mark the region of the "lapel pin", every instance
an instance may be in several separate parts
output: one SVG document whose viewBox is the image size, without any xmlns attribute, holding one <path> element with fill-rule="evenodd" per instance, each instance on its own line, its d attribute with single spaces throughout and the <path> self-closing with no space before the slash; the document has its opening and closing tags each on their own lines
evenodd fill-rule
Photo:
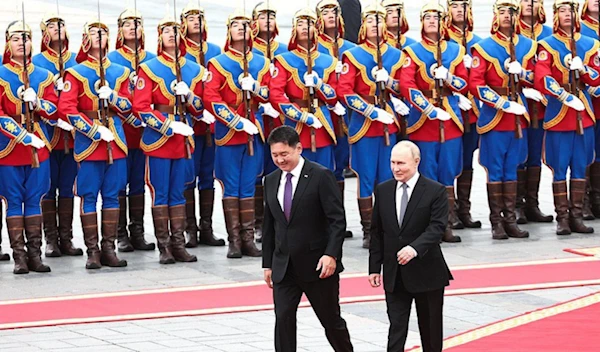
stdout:
<svg viewBox="0 0 600 352">
<path fill-rule="evenodd" d="M 306 174 L 303 176 L 306 178 L 308 178 L 308 175 Z"/>
</svg>

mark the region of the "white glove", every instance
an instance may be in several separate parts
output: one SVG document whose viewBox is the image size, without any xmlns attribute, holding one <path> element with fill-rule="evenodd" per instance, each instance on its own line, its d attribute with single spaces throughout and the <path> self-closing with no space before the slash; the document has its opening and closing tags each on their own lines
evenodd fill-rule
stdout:
<svg viewBox="0 0 600 352">
<path fill-rule="evenodd" d="M 247 91 L 254 91 L 254 89 L 256 81 L 251 75 L 248 75 L 248 76 L 240 78 L 240 80 L 239 82 L 242 88 L 242 90 Z"/>
<path fill-rule="evenodd" d="M 516 115 L 524 115 L 526 112 L 526 108 L 522 105 L 516 102 L 511 101 L 510 100 L 508 108 L 503 109 L 504 112 L 509 113 Z"/>
<path fill-rule="evenodd" d="M 580 71 L 580 72 L 584 70 L 584 66 L 581 58 L 577 56 L 575 56 L 571 61 L 570 66 L 571 67 L 569 67 L 571 71 Z"/>
<path fill-rule="evenodd" d="M 61 76 L 56 80 L 55 84 L 56 90 L 59 91 L 63 91 L 64 89 L 64 82 Z"/>
<path fill-rule="evenodd" d="M 271 77 L 275 71 L 275 67 L 274 63 L 270 63 L 269 70 Z"/>
<path fill-rule="evenodd" d="M 377 118 L 375 118 L 375 120 L 387 125 L 392 124 L 394 123 L 394 119 L 392 115 L 386 111 L 380 108 L 376 108 L 374 109 L 377 113 Z"/>
<path fill-rule="evenodd" d="M 383 82 L 387 84 L 387 83 L 389 80 L 389 74 L 385 68 L 383 68 L 376 71 L 374 77 L 375 75 L 376 82 Z"/>
<path fill-rule="evenodd" d="M 266 103 L 262 104 L 262 103 L 258 105 L 260 106 L 264 109 L 264 113 L 263 114 L 273 118 L 275 118 L 279 117 L 280 113 L 276 110 L 273 107 L 271 103 Z"/>
<path fill-rule="evenodd" d="M 308 115 L 312 120 L 312 124 L 308 125 L 312 128 L 319 129 L 323 127 L 323 126 L 320 120 L 314 115 L 310 113 Z"/>
<path fill-rule="evenodd" d="M 526 98 L 529 99 L 533 100 L 537 102 L 541 102 L 544 98 L 541 93 L 538 90 L 530 88 L 523 88 L 522 91 Z"/>
<path fill-rule="evenodd" d="M 472 109 L 472 104 L 470 100 L 466 97 L 463 95 L 459 93 L 455 93 L 453 94 L 459 98 L 459 100 L 458 104 L 460 109 L 464 111 L 468 111 Z"/>
<path fill-rule="evenodd" d="M 183 81 L 177 82 L 174 89 L 176 95 L 182 96 L 186 99 L 188 99 L 191 94 L 191 92 L 189 86 Z"/>
<path fill-rule="evenodd" d="M 63 120 L 59 119 L 57 121 L 57 127 L 58 127 L 63 130 L 68 132 L 72 131 L 74 127 L 68 123 Z"/>
<path fill-rule="evenodd" d="M 132 85 L 134 88 L 134 90 L 136 86 L 137 87 L 138 76 L 137 76 L 134 71 L 130 76 L 130 81 Z"/>
<path fill-rule="evenodd" d="M 304 79 L 304 83 L 306 87 L 313 87 L 313 88 L 317 86 L 321 80 L 318 75 L 314 70 L 313 72 L 309 73 L 311 74 L 305 73 L 303 79 Z"/>
<path fill-rule="evenodd" d="M 215 122 L 216 120 L 215 116 L 211 114 L 208 110 L 204 110 L 202 118 L 200 120 L 205 123 L 210 125 L 211 124 Z"/>
<path fill-rule="evenodd" d="M 37 149 L 40 149 L 45 147 L 45 143 L 38 137 L 35 134 L 31 133 L 26 134 L 31 138 L 31 146 L 32 146 Z"/>
<path fill-rule="evenodd" d="M 509 64 L 508 71 L 510 74 L 519 75 L 520 77 L 521 73 L 522 75 L 523 69 L 521 65 L 518 61 L 514 61 Z"/>
<path fill-rule="evenodd" d="M 99 99 L 104 100 L 108 100 L 113 92 L 113 91 L 107 84 L 106 86 L 100 87 L 98 90 L 98 95 Z"/>
<path fill-rule="evenodd" d="M 141 121 L 141 127 L 145 128 L 146 126 L 147 128 L 147 124 L 145 122 Z"/>
<path fill-rule="evenodd" d="M 24 102 L 29 103 L 35 108 L 37 104 L 37 95 L 33 88 L 29 87 L 30 88 L 25 89 L 22 94 L 22 98 L 21 98 Z"/>
<path fill-rule="evenodd" d="M 434 110 L 436 113 L 436 119 L 440 120 L 441 121 L 447 121 L 451 119 L 451 116 L 444 110 L 438 107 L 435 107 Z"/>
<path fill-rule="evenodd" d="M 339 102 L 337 102 L 332 111 L 333 111 L 333 113 L 339 116 L 343 116 L 346 115 L 347 111 L 345 107 Z"/>
<path fill-rule="evenodd" d="M 585 107 L 582 101 L 577 97 L 573 95 L 569 94 L 569 96 L 565 99 L 566 100 L 562 103 L 569 107 L 574 109 L 577 111 L 582 111 L 586 108 Z"/>
<path fill-rule="evenodd" d="M 342 62 L 338 60 L 336 64 L 335 71 L 338 75 L 339 74 L 342 72 L 343 66 Z"/>
<path fill-rule="evenodd" d="M 113 133 L 107 127 L 103 126 L 99 126 L 98 129 L 98 131 L 100 134 L 101 139 L 106 142 L 111 142 L 115 140 Z"/>
<path fill-rule="evenodd" d="M 467 54 L 463 56 L 463 66 L 464 64 L 465 68 L 470 69 L 472 66 L 472 62 L 473 60 L 471 56 Z"/>
<path fill-rule="evenodd" d="M 202 82 L 206 82 L 206 79 L 207 81 L 209 75 L 209 71 L 205 68 L 204 69 L 204 73 L 202 77 Z"/>
<path fill-rule="evenodd" d="M 242 122 L 243 126 L 243 131 L 250 135 L 255 135 L 259 133 L 258 129 L 254 123 L 248 119 L 243 117 L 239 120 Z"/>
<path fill-rule="evenodd" d="M 185 137 L 191 136 L 195 133 L 194 132 L 193 128 L 182 122 L 178 121 L 171 121 L 170 126 L 171 130 L 172 129 L 173 133 L 181 135 Z"/>
<path fill-rule="evenodd" d="M 391 101 L 394 107 L 394 111 L 399 114 L 403 116 L 405 116 L 409 114 L 410 113 L 410 109 L 402 100 L 392 96 Z"/>
<path fill-rule="evenodd" d="M 435 79 L 437 80 L 441 80 L 445 81 L 448 79 L 449 75 L 449 71 L 446 67 L 442 66 L 435 68 Z"/>
</svg>

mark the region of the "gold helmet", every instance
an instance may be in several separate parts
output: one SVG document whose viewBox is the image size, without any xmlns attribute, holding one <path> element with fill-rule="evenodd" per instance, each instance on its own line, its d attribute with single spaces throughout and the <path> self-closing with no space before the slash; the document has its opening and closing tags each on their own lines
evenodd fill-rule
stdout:
<svg viewBox="0 0 600 352">
<path fill-rule="evenodd" d="M 316 4 L 317 23 L 316 25 L 319 33 L 324 33 L 325 29 L 325 26 L 323 18 L 323 11 L 326 9 L 337 9 L 338 38 L 343 38 L 345 31 L 345 24 L 343 19 L 342 14 L 341 8 L 337 0 L 321 0 Z"/>
<path fill-rule="evenodd" d="M 553 29 L 555 33 L 559 29 L 559 25 L 558 12 L 561 7 L 566 6 L 570 7 L 573 11 L 574 27 L 574 32 L 579 32 L 580 30 L 579 2 L 576 0 L 555 0 L 553 6 L 554 17 L 553 20 Z M 584 10 L 587 11 L 587 5 Z M 587 1 L 584 3 L 587 4 Z"/>
<path fill-rule="evenodd" d="M 173 28 L 174 26 L 177 30 L 177 37 L 180 38 L 179 47 L 180 57 L 184 57 L 186 52 L 185 47 L 185 43 L 184 45 L 182 38 L 181 26 L 175 17 L 171 14 L 167 7 L 166 15 L 160 20 L 157 26 L 158 37 L 157 48 L 157 55 L 160 55 L 163 51 L 162 33 L 165 28 L 169 27 Z"/>
<path fill-rule="evenodd" d="M 226 42 L 224 47 L 224 51 L 229 51 L 232 41 L 231 30 L 231 26 L 234 21 L 241 21 L 249 26 L 251 20 L 251 16 L 243 10 L 238 8 L 232 13 L 228 16 L 226 24 L 228 29 Z M 247 43 L 247 50 L 251 50 L 252 46 L 252 29 L 248 28 L 250 34 L 250 38 Z"/>
<path fill-rule="evenodd" d="M 468 32 L 473 31 L 473 19 L 472 4 L 472 0 L 447 0 L 447 6 L 448 12 L 446 18 L 445 25 L 446 23 L 446 28 L 450 28 L 453 22 L 451 6 L 456 4 L 462 6 L 466 6 L 466 12 L 465 16 L 466 26 L 466 31 Z"/>
<path fill-rule="evenodd" d="M 386 11 L 385 7 L 383 7 L 379 1 L 375 1 L 364 7 L 361 14 L 362 22 L 361 26 L 359 30 L 358 39 L 358 43 L 362 44 L 366 41 L 367 37 L 366 30 L 366 19 L 371 16 L 378 16 L 380 20 L 380 24 L 382 25 L 382 35 L 379 41 L 387 42 L 387 28 L 385 23 Z"/>
<path fill-rule="evenodd" d="M 187 22 L 186 20 L 188 16 L 193 15 L 199 15 L 201 19 L 201 28 L 200 28 L 202 35 L 202 40 L 205 41 L 207 40 L 207 27 L 205 17 L 205 13 L 203 8 L 199 6 L 199 2 L 196 0 L 190 0 L 186 6 L 183 9 L 180 15 L 180 18 L 182 26 L 181 30 L 184 37 L 188 37 L 187 28 Z"/>
<path fill-rule="evenodd" d="M 85 22 L 83 29 L 83 34 L 82 43 L 79 51 L 76 57 L 76 61 L 79 63 L 85 61 L 88 56 L 88 52 L 91 47 L 92 41 L 90 35 L 90 28 L 98 28 L 102 29 L 107 33 L 105 34 L 108 44 L 109 37 L 109 29 L 107 24 L 101 21 L 98 18 L 94 17 Z M 104 49 L 104 54 L 108 53 L 108 45 Z"/>
<path fill-rule="evenodd" d="M 48 25 L 53 22 L 57 23 L 61 22 L 61 36 L 64 32 L 65 38 L 63 46 L 63 51 L 68 51 L 69 36 L 65 26 L 64 18 L 53 12 L 48 12 L 44 14 L 40 23 L 40 28 L 42 33 L 41 48 L 41 52 L 52 50 L 50 46 L 51 40 L 51 36 L 47 29 Z"/>
<path fill-rule="evenodd" d="M 520 1 L 516 0 L 496 0 L 493 6 L 493 12 L 494 14 L 492 23 L 491 32 L 493 34 L 497 33 L 500 27 L 500 22 L 499 18 L 500 10 L 507 8 L 514 11 L 514 15 L 518 18 L 520 14 Z M 518 26 L 515 27 L 515 33 L 518 33 Z M 515 18 L 515 24 L 517 22 Z"/>
<path fill-rule="evenodd" d="M 290 40 L 288 46 L 288 50 L 292 51 L 298 47 L 297 42 L 297 26 L 300 20 L 306 20 L 310 22 L 313 29 L 313 34 L 311 38 L 312 49 L 317 45 L 318 37 L 318 29 L 316 28 L 317 16 L 316 12 L 309 8 L 304 8 L 299 10 L 293 15 L 292 22 L 292 32 Z"/>
<path fill-rule="evenodd" d="M 426 14 L 431 13 L 437 13 L 440 19 L 440 32 L 441 38 L 447 38 L 446 31 L 442 24 L 444 23 L 446 14 L 446 10 L 444 6 L 436 1 L 431 1 L 422 6 L 420 13 L 421 25 L 421 33 L 424 37 L 424 25 L 423 20 Z"/>
<path fill-rule="evenodd" d="M 409 25 L 406 17 L 406 13 L 404 10 L 405 6 L 404 5 L 404 0 L 381 0 L 381 4 L 386 10 L 386 16 L 387 14 L 387 10 L 393 10 L 400 11 L 400 33 L 403 34 L 409 31 Z"/>
<path fill-rule="evenodd" d="M 117 21 L 118 27 L 117 37 L 116 44 L 116 49 L 123 47 L 125 41 L 124 36 L 122 29 L 123 25 L 129 20 L 133 20 L 138 21 L 139 25 L 142 30 L 142 37 L 139 44 L 142 51 L 144 48 L 145 37 L 143 31 L 143 18 L 140 12 L 130 8 L 124 10 L 119 16 Z"/>
<path fill-rule="evenodd" d="M 272 13 L 275 17 L 277 13 L 277 9 L 273 6 L 271 1 L 260 1 L 254 8 L 252 12 L 252 19 L 250 25 L 252 32 L 253 37 L 257 37 L 260 31 L 260 28 L 258 23 L 258 19 L 261 13 L 267 12 L 268 13 Z M 278 35 L 279 31 L 278 26 L 276 21 L 274 21 L 275 29 L 270 34 L 272 40 Z"/>
<path fill-rule="evenodd" d="M 32 34 L 30 27 L 21 21 L 14 21 L 9 24 L 5 32 L 5 38 L 6 42 L 5 47 L 2 63 L 5 64 L 9 62 L 12 57 L 12 53 L 10 47 L 8 43 L 11 37 L 15 35 L 22 36 L 24 32 L 31 40 Z M 29 56 L 31 58 L 31 51 Z"/>
</svg>

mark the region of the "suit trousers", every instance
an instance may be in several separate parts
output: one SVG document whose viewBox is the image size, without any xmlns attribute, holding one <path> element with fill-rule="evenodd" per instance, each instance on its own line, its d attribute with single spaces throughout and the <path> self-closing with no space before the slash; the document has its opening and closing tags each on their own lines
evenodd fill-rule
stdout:
<svg viewBox="0 0 600 352">
<path fill-rule="evenodd" d="M 411 307 L 413 299 L 415 300 L 417 313 L 418 323 L 421 339 L 422 347 L 423 352 L 435 352 L 442 351 L 443 341 L 443 310 L 444 288 L 436 290 L 419 293 L 410 293 L 405 289 L 399 268 L 398 272 L 394 292 L 385 292 L 387 311 L 390 323 L 387 352 L 400 352 L 404 351 L 405 344 L 407 337 Z"/>
<path fill-rule="evenodd" d="M 339 275 L 335 274 L 328 278 L 310 282 L 304 282 L 295 275 L 290 263 L 283 280 L 278 283 L 274 283 L 273 292 L 276 318 L 275 333 L 275 351 L 280 352 L 292 352 L 297 350 L 296 321 L 297 310 L 303 293 L 305 294 L 319 320 L 324 328 L 327 339 L 336 352 L 345 352 L 353 350 L 345 320 L 340 316 L 339 293 Z"/>
</svg>

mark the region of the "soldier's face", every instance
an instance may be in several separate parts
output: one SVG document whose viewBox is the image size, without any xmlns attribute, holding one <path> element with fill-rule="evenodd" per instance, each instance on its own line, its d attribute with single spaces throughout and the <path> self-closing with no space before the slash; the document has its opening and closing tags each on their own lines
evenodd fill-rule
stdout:
<svg viewBox="0 0 600 352">
<path fill-rule="evenodd" d="M 259 31 L 262 32 L 267 32 L 267 24 L 269 24 L 269 32 L 272 33 L 275 31 L 276 19 L 276 15 L 272 12 L 261 12 L 258 17 Z"/>
<path fill-rule="evenodd" d="M 386 20 L 385 18 L 386 25 L 388 29 L 394 29 L 398 27 L 398 20 L 399 16 L 398 11 L 399 7 L 398 6 L 394 6 L 392 7 L 388 7 L 386 11 Z"/>
<path fill-rule="evenodd" d="M 366 31 L 367 37 L 371 39 L 371 40 L 375 40 L 377 35 L 381 38 L 382 34 L 383 34 L 382 30 L 384 21 L 384 19 L 380 17 L 379 20 L 379 28 L 377 25 L 377 20 L 376 15 L 370 15 L 365 19 Z"/>
<path fill-rule="evenodd" d="M 508 30 L 512 27 L 511 10 L 507 8 L 501 8 L 500 10 L 499 8 L 499 12 L 498 16 L 500 24 L 500 29 L 504 30 Z"/>
<path fill-rule="evenodd" d="M 438 32 L 438 22 L 439 17 L 437 12 L 435 13 L 426 13 L 423 18 L 423 29 L 425 34 L 437 34 Z"/>
<path fill-rule="evenodd" d="M 298 40 L 303 41 L 307 41 L 308 39 L 309 31 L 309 27 L 308 20 L 304 19 L 300 19 L 297 23 L 296 29 L 296 33 Z M 310 28 L 310 33 L 312 36 L 315 30 L 315 23 L 311 21 Z"/>
<path fill-rule="evenodd" d="M 51 22 L 47 24 L 47 30 L 50 35 L 52 41 L 58 41 L 59 39 L 59 22 Z M 64 25 L 64 24 L 61 20 L 60 25 L 60 35 L 62 40 L 66 40 L 66 33 Z"/>
<path fill-rule="evenodd" d="M 91 41 L 91 48 L 93 49 L 97 49 L 102 48 L 106 49 L 107 47 L 108 34 L 106 30 L 102 28 L 94 27 L 89 30 L 89 34 Z M 100 36 L 102 40 L 102 44 L 100 47 Z"/>
<path fill-rule="evenodd" d="M 136 29 L 135 31 L 136 26 L 135 22 L 137 21 L 137 40 L 141 39 L 142 35 L 142 30 L 143 30 L 141 22 L 139 19 L 129 19 L 124 22 L 122 28 L 125 39 L 126 40 L 135 40 L 136 38 Z"/>
<path fill-rule="evenodd" d="M 391 169 L 393 174 L 396 181 L 401 182 L 406 182 L 412 178 L 415 174 L 417 170 L 420 160 L 419 158 L 414 158 L 410 149 L 406 148 L 401 148 L 397 147 L 392 150 L 390 161 Z"/>
<path fill-rule="evenodd" d="M 236 20 L 232 21 L 230 30 L 231 36 L 233 41 L 243 41 L 244 39 L 244 26 L 245 28 L 245 40 L 250 40 L 250 30 L 248 22 L 244 20 Z"/>
<path fill-rule="evenodd" d="M 325 30 L 326 29 L 334 29 L 336 25 L 336 10 L 333 8 L 326 8 L 322 10 L 322 16 L 324 23 Z"/>
<path fill-rule="evenodd" d="M 533 13 L 537 14 L 539 10 L 540 5 L 539 0 L 533 0 L 533 10 L 532 12 L 531 0 L 521 0 L 521 12 L 523 16 L 532 16 Z"/>
<path fill-rule="evenodd" d="M 599 9 L 599 7 L 598 0 L 587 0 L 587 11 L 591 13 L 598 13 Z"/>
<path fill-rule="evenodd" d="M 163 47 L 166 49 L 170 49 L 175 48 L 175 46 L 179 44 L 180 39 L 180 35 L 175 36 L 176 32 L 174 28 L 171 26 L 169 26 L 164 28 L 161 34 L 161 38 Z"/>
<path fill-rule="evenodd" d="M 571 10 L 570 6 L 561 6 L 558 10 L 558 14 L 557 12 L 559 22 L 559 26 L 564 29 L 570 29 L 572 24 L 571 11 Z"/>
<path fill-rule="evenodd" d="M 279 142 L 270 145 L 272 159 L 275 165 L 283 171 L 286 172 L 291 172 L 298 164 L 301 156 L 302 150 L 302 146 L 300 142 L 295 146 L 289 146 L 288 144 Z"/>
<path fill-rule="evenodd" d="M 16 34 L 11 36 L 10 41 L 10 46 L 13 57 L 23 58 L 23 42 L 21 34 Z M 31 53 L 31 39 L 26 35 L 25 42 L 25 48 L 26 56 L 29 56 Z"/>
<path fill-rule="evenodd" d="M 186 17 L 186 23 L 188 35 L 191 34 L 196 34 L 200 33 L 200 15 L 198 14 L 191 14 Z"/>
<path fill-rule="evenodd" d="M 452 17 L 453 22 L 462 23 L 465 21 L 465 14 L 464 7 L 462 3 L 453 3 L 450 8 L 450 12 Z"/>
</svg>

